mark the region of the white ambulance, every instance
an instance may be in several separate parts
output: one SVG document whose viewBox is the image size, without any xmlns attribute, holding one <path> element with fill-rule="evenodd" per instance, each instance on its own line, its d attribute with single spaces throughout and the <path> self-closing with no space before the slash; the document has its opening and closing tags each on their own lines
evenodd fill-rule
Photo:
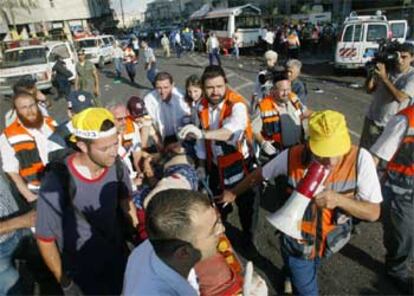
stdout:
<svg viewBox="0 0 414 296">
<path fill-rule="evenodd" d="M 338 41 L 335 52 L 335 61 L 334 66 L 336 70 L 347 69 L 357 69 L 364 68 L 365 64 L 372 59 L 375 53 L 378 49 L 380 40 L 388 39 L 397 40 L 402 43 L 405 42 L 408 29 L 408 25 L 406 20 L 387 20 L 386 16 L 377 11 L 376 15 L 364 15 L 358 16 L 354 11 L 345 19 L 341 33 L 338 36 Z"/>
<path fill-rule="evenodd" d="M 9 95 L 13 94 L 13 86 L 20 78 L 29 77 L 35 80 L 38 89 L 47 91 L 52 88 L 52 69 L 57 59 L 58 55 L 62 57 L 67 67 L 73 74 L 70 80 L 75 79 L 76 75 L 75 66 L 78 60 L 77 55 L 72 43 L 60 41 L 52 41 L 43 43 L 39 42 L 26 44 L 27 42 L 17 42 L 14 48 L 7 49 L 4 53 L 4 58 L 0 66 L 0 94 Z"/>
</svg>

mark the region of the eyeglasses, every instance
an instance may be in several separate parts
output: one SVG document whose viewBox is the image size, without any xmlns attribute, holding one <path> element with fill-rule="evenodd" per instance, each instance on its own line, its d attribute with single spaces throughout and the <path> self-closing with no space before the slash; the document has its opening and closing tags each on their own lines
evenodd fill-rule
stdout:
<svg viewBox="0 0 414 296">
<path fill-rule="evenodd" d="M 128 118 L 126 117 L 119 117 L 115 118 L 117 120 L 115 121 L 121 122 L 119 121 L 124 121 Z"/>
</svg>

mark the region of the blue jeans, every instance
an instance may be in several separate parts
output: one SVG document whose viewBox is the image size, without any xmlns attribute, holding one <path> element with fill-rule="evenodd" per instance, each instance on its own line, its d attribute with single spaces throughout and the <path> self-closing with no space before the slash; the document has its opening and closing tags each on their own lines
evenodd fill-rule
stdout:
<svg viewBox="0 0 414 296">
<path fill-rule="evenodd" d="M 292 284 L 294 288 L 295 295 L 313 296 L 318 294 L 317 274 L 318 268 L 320 264 L 320 259 L 308 260 L 303 259 L 286 254 L 286 252 L 282 252 L 284 263 L 288 273 L 290 275 Z"/>
<path fill-rule="evenodd" d="M 13 265 L 12 258 L 13 260 L 13 254 L 17 247 L 22 237 L 21 232 L 16 232 L 13 236 L 4 242 L 0 244 L 0 295 L 7 295 L 11 288 L 17 288 L 13 286 L 15 286 L 19 278 L 19 274 Z"/>
<path fill-rule="evenodd" d="M 114 62 L 116 75 L 116 78 L 119 79 L 121 78 L 122 72 L 123 63 L 122 58 L 114 58 Z"/>
<path fill-rule="evenodd" d="M 239 57 L 240 51 L 238 46 L 234 46 L 233 52 L 232 52 L 234 56 L 238 59 Z"/>
<path fill-rule="evenodd" d="M 209 52 L 209 64 L 212 65 L 214 64 L 214 60 L 216 60 L 217 64 L 217 65 L 221 66 L 221 62 L 220 57 L 219 50 L 218 48 L 214 48 L 210 54 Z"/>
<path fill-rule="evenodd" d="M 157 73 L 156 68 L 156 64 L 152 64 L 150 68 L 147 71 L 147 78 L 151 83 L 154 87 L 155 80 L 155 77 Z"/>
</svg>

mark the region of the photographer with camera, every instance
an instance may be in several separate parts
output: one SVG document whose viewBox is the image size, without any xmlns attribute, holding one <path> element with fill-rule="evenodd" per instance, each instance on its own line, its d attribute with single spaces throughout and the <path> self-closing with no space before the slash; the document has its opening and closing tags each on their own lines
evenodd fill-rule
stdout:
<svg viewBox="0 0 414 296">
<path fill-rule="evenodd" d="M 382 44 L 372 63 L 374 65 L 373 70 L 368 72 L 369 74 L 366 81 L 367 92 L 373 94 L 373 100 L 366 115 L 360 143 L 361 146 L 368 149 L 372 146 L 382 133 L 385 126 L 391 117 L 401 110 L 413 103 L 414 91 L 414 68 L 410 65 L 414 60 L 414 45 L 407 43 L 401 44 L 391 43 L 386 44 Z"/>
</svg>

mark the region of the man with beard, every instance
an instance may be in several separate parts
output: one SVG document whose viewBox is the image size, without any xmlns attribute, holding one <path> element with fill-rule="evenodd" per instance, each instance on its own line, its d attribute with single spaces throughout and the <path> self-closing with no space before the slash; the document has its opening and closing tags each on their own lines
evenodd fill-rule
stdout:
<svg viewBox="0 0 414 296">
<path fill-rule="evenodd" d="M 229 88 L 224 70 L 219 66 L 213 65 L 206 67 L 201 79 L 205 97 L 201 99 L 198 111 L 198 118 L 201 125 L 201 129 L 191 124 L 183 127 L 179 134 L 180 139 L 193 138 L 198 139 L 196 150 L 199 161 L 198 173 L 200 178 L 204 179 L 207 171 L 209 176 L 209 185 L 214 195 L 220 194 L 224 189 L 228 189 L 233 187 L 248 174 L 252 167 L 252 132 L 246 104 L 243 97 Z M 238 199 L 239 216 L 243 231 L 246 248 L 252 245 L 254 230 L 257 221 L 256 208 L 257 204 L 253 193 L 251 189 Z M 221 210 L 223 221 L 231 210 L 231 206 L 223 206 Z"/>
<path fill-rule="evenodd" d="M 4 131 L 0 138 L 0 153 L 2 160 L 2 166 L 3 170 L 10 178 L 20 194 L 24 197 L 27 202 L 34 202 L 37 198 L 37 193 L 39 189 L 43 171 L 48 161 L 48 152 L 53 149 L 53 143 L 48 141 L 48 137 L 52 134 L 56 126 L 56 122 L 51 117 L 43 116 L 32 94 L 24 92 L 19 92 L 13 96 L 13 107 L 16 111 L 17 117 Z"/>
<path fill-rule="evenodd" d="M 304 134 L 302 123 L 302 119 L 310 113 L 301 103 L 296 94 L 291 91 L 291 83 L 286 72 L 281 72 L 276 74 L 273 81 L 274 84 L 271 90 L 270 95 L 266 97 L 259 103 L 259 107 L 262 124 L 262 129 L 260 133 L 255 133 L 255 137 L 261 147 L 261 156 L 266 159 L 275 155 L 284 149 L 303 142 Z"/>
<path fill-rule="evenodd" d="M 160 72 L 155 77 L 155 90 L 147 94 L 144 98 L 145 105 L 150 116 L 153 120 L 156 128 L 161 137 L 164 142 L 176 142 L 176 135 L 179 129 L 183 124 L 183 118 L 189 116 L 191 112 L 188 104 L 184 101 L 182 93 L 175 87 L 171 74 L 164 72 Z"/>
<path fill-rule="evenodd" d="M 73 153 L 60 162 L 52 162 L 44 177 L 40 191 L 37 206 L 36 237 L 42 257 L 53 274 L 62 287 L 65 295 L 82 295 L 80 293 L 98 295 L 120 295 L 122 287 L 122 282 L 127 256 L 125 243 L 122 231 L 127 224 L 121 224 L 123 216 L 134 226 L 138 225 L 133 203 L 130 198 L 131 188 L 127 169 L 117 157 L 118 151 L 118 138 L 113 116 L 109 111 L 103 108 L 88 108 L 72 118 L 74 139 L 80 152 Z"/>
</svg>

